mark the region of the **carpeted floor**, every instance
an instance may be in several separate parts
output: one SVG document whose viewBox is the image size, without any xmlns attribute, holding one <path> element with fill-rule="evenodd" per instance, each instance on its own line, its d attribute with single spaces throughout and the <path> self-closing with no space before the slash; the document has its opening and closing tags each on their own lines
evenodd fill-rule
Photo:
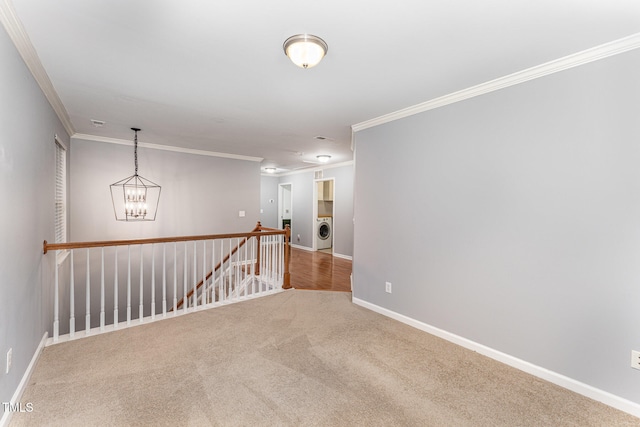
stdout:
<svg viewBox="0 0 640 427">
<path fill-rule="evenodd" d="M 203 425 L 234 426 L 639 426 L 640 420 L 351 303 L 349 293 L 294 290 L 279 294 L 120 331 L 45 348 L 21 402 L 33 404 L 32 413 L 15 413 L 10 426 L 118 426 Z"/>
</svg>

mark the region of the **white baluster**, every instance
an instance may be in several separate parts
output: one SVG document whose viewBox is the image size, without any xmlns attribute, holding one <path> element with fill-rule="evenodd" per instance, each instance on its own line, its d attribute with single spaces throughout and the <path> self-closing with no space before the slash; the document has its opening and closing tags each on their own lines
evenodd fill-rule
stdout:
<svg viewBox="0 0 640 427">
<path fill-rule="evenodd" d="M 278 287 L 280 288 L 282 284 L 283 274 L 284 259 L 284 255 L 283 236 L 279 235 L 281 236 L 277 236 L 277 242 L 279 251 L 278 276 Z"/>
<path fill-rule="evenodd" d="M 216 302 L 216 241 L 212 239 L 211 244 L 211 303 Z"/>
<path fill-rule="evenodd" d="M 275 273 L 275 278 L 274 289 L 278 286 L 280 278 L 281 253 L 280 236 L 275 234 L 274 238 L 274 242 L 276 254 Z"/>
<path fill-rule="evenodd" d="M 236 240 L 236 248 L 238 248 L 236 252 L 236 266 L 235 270 L 236 276 L 236 282 L 235 289 L 236 287 L 235 295 L 236 293 L 236 298 L 240 298 L 241 286 L 242 284 L 240 279 L 241 263 L 241 255 L 240 240 L 238 237 Z"/>
<path fill-rule="evenodd" d="M 272 282 L 272 286 L 271 288 L 273 289 L 277 280 L 278 266 L 278 255 L 277 236 L 273 235 L 271 241 L 272 239 L 272 250 L 273 256 L 272 271 L 273 271 L 272 275 L 273 279 Z"/>
<path fill-rule="evenodd" d="M 128 249 L 128 264 L 127 287 L 127 326 L 130 326 L 131 322 L 131 247 L 129 244 Z"/>
<path fill-rule="evenodd" d="M 256 279 L 255 268 L 257 260 L 256 257 L 256 251 L 257 237 L 252 237 L 251 240 L 251 257 L 252 263 L 251 261 L 252 291 L 252 295 L 256 295 Z"/>
<path fill-rule="evenodd" d="M 194 310 L 196 310 L 198 305 L 197 298 L 197 247 L 197 243 L 195 240 L 193 243 L 193 306 Z"/>
<path fill-rule="evenodd" d="M 224 281 L 224 270 L 225 272 L 224 265 L 224 239 L 221 239 L 220 246 L 220 266 L 221 264 L 220 271 L 219 292 L 218 299 L 219 297 L 219 302 L 223 302 L 225 298 L 224 293 L 224 286 L 225 288 Z"/>
<path fill-rule="evenodd" d="M 144 318 L 143 313 L 144 313 L 143 296 L 143 288 L 144 284 L 143 277 L 144 276 L 143 269 L 143 245 L 140 245 L 140 270 L 139 293 L 139 323 L 142 323 Z"/>
<path fill-rule="evenodd" d="M 270 255 L 269 253 L 270 249 L 269 240 L 269 236 L 265 236 L 264 241 L 265 241 L 264 256 L 264 261 L 263 259 L 264 266 L 261 270 L 261 276 L 265 279 L 262 281 L 265 286 L 263 290 L 261 287 L 261 291 L 265 291 L 268 287 L 268 283 L 270 272 L 269 263 Z"/>
<path fill-rule="evenodd" d="M 249 276 L 248 271 L 249 267 L 248 260 L 248 246 L 249 242 L 248 237 L 245 241 L 244 250 L 244 258 L 243 273 L 244 293 L 245 297 L 248 296 L 248 285 L 247 281 Z"/>
<path fill-rule="evenodd" d="M 55 252 L 54 264 L 55 262 L 54 283 L 54 311 L 53 334 L 53 338 L 54 342 L 57 342 L 59 338 L 59 270 L 58 255 L 59 251 L 57 249 Z"/>
<path fill-rule="evenodd" d="M 173 312 L 174 316 L 177 315 L 177 242 L 174 242 L 174 259 L 173 263 L 174 269 L 174 273 L 173 294 Z"/>
<path fill-rule="evenodd" d="M 162 269 L 163 273 L 162 282 L 163 290 L 162 309 L 163 317 L 166 317 L 167 302 L 166 299 L 166 243 L 163 243 L 163 264 Z"/>
<path fill-rule="evenodd" d="M 232 298 L 233 284 L 234 273 L 233 268 L 233 259 L 231 254 L 232 250 L 232 239 L 230 238 L 228 239 L 229 245 L 229 265 L 229 284 L 227 292 L 227 298 Z"/>
<path fill-rule="evenodd" d="M 75 276 L 74 255 L 74 251 L 72 248 L 70 251 L 70 326 L 69 324 L 70 332 L 70 336 L 72 339 L 75 335 Z"/>
<path fill-rule="evenodd" d="M 267 236 L 266 239 L 266 248 L 265 253 L 266 255 L 265 260 L 265 264 L 266 270 L 264 275 L 265 277 L 265 289 L 263 289 L 267 292 L 270 279 L 271 271 L 271 263 L 270 265 L 271 257 L 271 246 L 270 241 L 271 236 Z"/>
<path fill-rule="evenodd" d="M 86 265 L 86 307 L 85 326 L 85 330 L 86 336 L 90 334 L 91 325 L 90 322 L 91 321 L 90 314 L 90 259 L 89 248 L 87 248 L 86 253 L 87 258 Z"/>
<path fill-rule="evenodd" d="M 187 292 L 188 286 L 188 266 L 187 247 L 187 243 L 185 240 L 184 247 L 184 259 L 183 268 L 184 272 L 183 287 L 184 291 L 183 298 L 183 308 L 184 313 L 187 313 L 188 305 L 188 296 L 187 298 L 188 290 Z"/>
<path fill-rule="evenodd" d="M 153 243 L 151 246 L 152 253 L 151 255 L 152 259 L 151 272 L 152 276 L 151 283 L 151 316 L 152 320 L 155 319 L 155 307 L 156 303 L 155 298 L 155 246 Z"/>
<path fill-rule="evenodd" d="M 207 282 L 206 275 L 207 271 L 206 266 L 207 268 L 206 247 L 206 241 L 203 241 L 203 264 L 202 287 L 202 297 L 201 302 L 202 300 L 202 305 L 206 305 L 208 301 L 207 300 Z"/>
<path fill-rule="evenodd" d="M 118 328 L 119 321 L 118 304 L 118 288 L 119 284 L 118 283 L 118 249 L 116 245 L 115 249 L 114 260 L 114 310 L 113 321 L 114 329 Z"/>
<path fill-rule="evenodd" d="M 100 324 L 100 331 L 103 332 L 105 327 L 105 279 L 104 274 L 105 276 L 104 267 L 104 246 L 101 249 L 101 291 Z"/>
</svg>

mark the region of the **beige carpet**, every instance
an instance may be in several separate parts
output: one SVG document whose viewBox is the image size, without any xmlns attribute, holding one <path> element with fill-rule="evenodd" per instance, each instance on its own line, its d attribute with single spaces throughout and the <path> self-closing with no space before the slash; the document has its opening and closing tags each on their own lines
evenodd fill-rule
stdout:
<svg viewBox="0 0 640 427">
<path fill-rule="evenodd" d="M 350 293 L 296 290 L 73 342 L 46 347 L 21 402 L 33 404 L 33 413 L 15 413 L 10 426 L 90 426 L 160 425 L 281 426 L 639 426 L 640 420 L 363 308 L 350 304 Z"/>
</svg>

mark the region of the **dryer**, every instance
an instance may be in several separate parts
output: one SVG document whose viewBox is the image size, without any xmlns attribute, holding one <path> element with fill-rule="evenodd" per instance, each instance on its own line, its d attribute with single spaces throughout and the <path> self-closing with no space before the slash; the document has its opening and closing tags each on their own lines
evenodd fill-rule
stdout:
<svg viewBox="0 0 640 427">
<path fill-rule="evenodd" d="M 316 227 L 316 232 L 315 236 L 316 240 L 316 249 L 327 249 L 332 247 L 332 217 L 321 217 L 317 218 Z"/>
</svg>

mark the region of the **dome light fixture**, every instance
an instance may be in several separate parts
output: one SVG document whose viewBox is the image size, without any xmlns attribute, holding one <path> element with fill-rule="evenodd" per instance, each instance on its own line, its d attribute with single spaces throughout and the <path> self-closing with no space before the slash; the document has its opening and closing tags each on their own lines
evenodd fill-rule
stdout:
<svg viewBox="0 0 640 427">
<path fill-rule="evenodd" d="M 324 40 L 316 36 L 308 34 L 300 34 L 289 37 L 284 43 L 283 46 L 285 54 L 289 57 L 294 64 L 305 69 L 313 67 L 319 63 L 328 51 L 328 45 Z"/>
<path fill-rule="evenodd" d="M 274 174 L 276 172 L 276 168 L 274 167 L 267 167 L 264 169 L 267 173 Z"/>
<path fill-rule="evenodd" d="M 330 160 L 331 156 L 329 155 L 323 154 L 325 155 L 320 155 L 316 156 L 318 161 L 321 163 L 326 163 Z"/>
</svg>

